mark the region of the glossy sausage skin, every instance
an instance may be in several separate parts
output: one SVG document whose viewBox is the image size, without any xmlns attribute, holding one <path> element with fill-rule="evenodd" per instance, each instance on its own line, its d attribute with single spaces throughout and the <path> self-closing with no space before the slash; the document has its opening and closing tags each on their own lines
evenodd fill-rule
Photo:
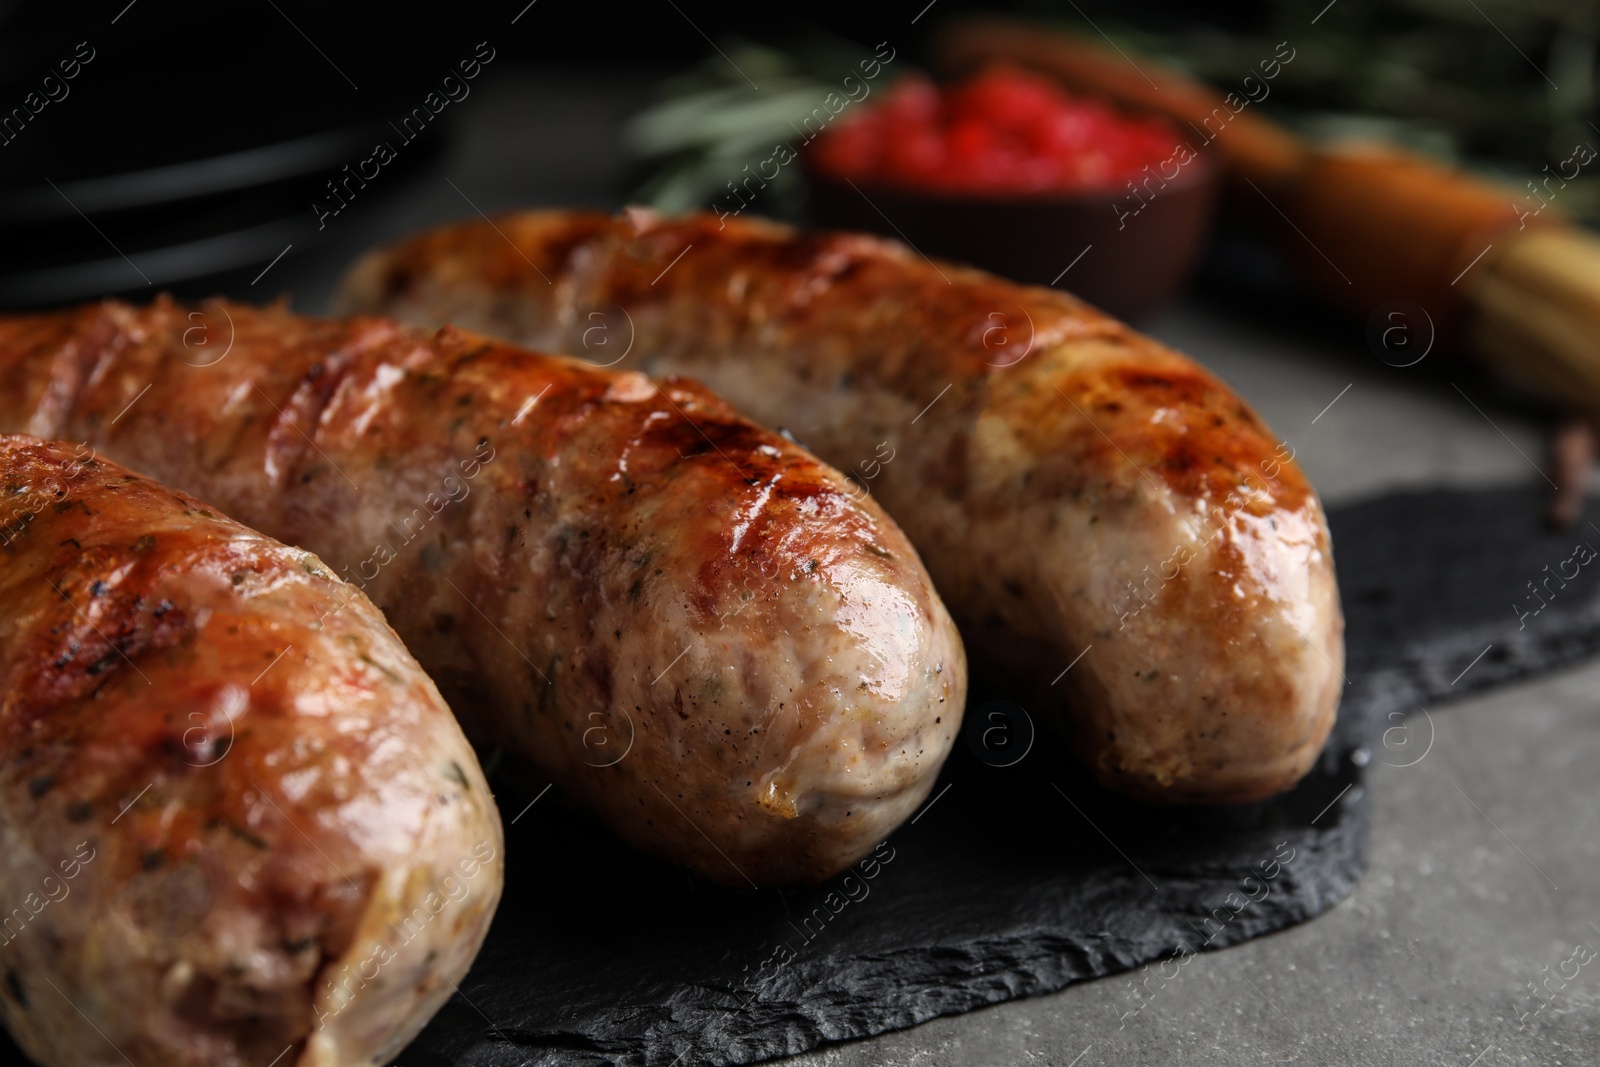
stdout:
<svg viewBox="0 0 1600 1067">
<path fill-rule="evenodd" d="M 501 890 L 501 826 L 478 763 L 443 699 L 372 604 L 312 555 L 250 531 L 193 499 L 94 456 L 93 449 L 4 434 L 0 439 L 0 912 L 0 1013 L 23 1050 L 45 1067 L 209 1067 L 219 1064 L 343 1067 L 388 1061 L 450 996 L 480 947 Z"/>
<path fill-rule="evenodd" d="M 341 305 L 427 325 L 445 322 L 608 362 L 627 346 L 626 368 L 696 375 L 757 421 L 791 430 L 828 461 L 853 472 L 907 531 L 951 607 L 978 662 L 1001 667 L 1034 708 L 1048 707 L 1105 784 L 1153 800 L 1241 803 L 1286 790 L 1312 765 L 1331 728 L 1342 685 L 1343 627 L 1324 516 L 1292 453 L 1230 389 L 1193 362 L 1059 291 L 1018 286 L 970 269 L 930 262 L 897 243 L 859 235 L 799 233 L 767 222 L 632 212 L 616 218 L 590 213 L 530 212 L 428 232 L 368 255 L 346 279 Z"/>
<path fill-rule="evenodd" d="M 965 652 L 912 547 L 875 504 L 852 502 L 847 480 L 795 445 L 748 422 L 696 384 L 607 372 L 456 331 L 425 332 L 379 319 L 325 321 L 221 302 L 191 309 L 163 301 L 145 309 L 110 303 L 69 312 L 0 320 L 0 419 L 78 440 L 208 498 L 282 540 L 310 546 L 371 595 L 442 689 L 470 733 L 528 759 L 635 844 L 733 886 L 821 880 L 859 859 L 910 814 L 928 791 L 958 729 L 965 691 Z"/>
</svg>

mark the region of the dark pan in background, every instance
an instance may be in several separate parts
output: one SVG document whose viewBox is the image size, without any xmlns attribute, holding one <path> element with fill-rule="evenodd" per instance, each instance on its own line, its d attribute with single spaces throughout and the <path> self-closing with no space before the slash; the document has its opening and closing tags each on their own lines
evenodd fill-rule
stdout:
<svg viewBox="0 0 1600 1067">
<path fill-rule="evenodd" d="M 255 274 L 288 248 L 309 249 L 320 239 L 313 200 L 328 199 L 325 184 L 370 155 L 377 140 L 401 141 L 388 124 L 417 104 L 458 55 L 471 55 L 474 27 L 456 13 L 443 25 L 438 10 L 414 4 L 393 5 L 380 20 L 341 5 L 300 10 L 263 1 L 230 7 L 224 22 L 215 7 L 181 0 L 120 0 L 114 5 L 5 4 L 0 12 L 0 307 L 21 308 L 119 295 L 143 298 L 163 288 L 199 294 L 209 291 L 204 281 L 237 269 Z M 439 149 L 446 130 L 430 128 L 402 149 L 364 196 L 384 197 Z"/>
</svg>

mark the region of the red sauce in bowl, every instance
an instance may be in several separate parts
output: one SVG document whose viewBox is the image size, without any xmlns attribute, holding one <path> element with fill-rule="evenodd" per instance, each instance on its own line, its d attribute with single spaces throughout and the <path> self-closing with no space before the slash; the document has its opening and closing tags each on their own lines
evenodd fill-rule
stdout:
<svg viewBox="0 0 1600 1067">
<path fill-rule="evenodd" d="M 985 195 L 1069 193 L 1115 189 L 1171 156 L 1180 138 L 1166 119 L 1127 116 L 1097 101 L 1070 96 L 1046 77 L 997 66 L 959 83 L 939 88 L 918 74 L 897 81 L 882 102 L 865 106 L 851 120 L 825 131 L 812 147 L 811 165 L 827 177 L 931 192 Z"/>
</svg>

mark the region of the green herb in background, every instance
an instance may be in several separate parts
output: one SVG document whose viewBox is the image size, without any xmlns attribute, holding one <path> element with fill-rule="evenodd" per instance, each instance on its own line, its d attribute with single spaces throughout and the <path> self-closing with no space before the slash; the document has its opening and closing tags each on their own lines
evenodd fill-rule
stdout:
<svg viewBox="0 0 1600 1067">
<path fill-rule="evenodd" d="M 817 128 L 816 113 L 830 93 L 839 93 L 847 75 L 866 87 L 865 95 L 832 118 L 833 122 L 847 121 L 851 111 L 882 93 L 899 73 L 894 62 L 884 64 L 878 78 L 863 79 L 858 64 L 873 51 L 851 43 L 823 41 L 806 45 L 790 52 L 741 41 L 722 43 L 722 55 L 712 56 L 685 74 L 664 81 L 659 88 L 660 101 L 633 117 L 623 128 L 624 147 L 650 175 L 632 195 L 634 200 L 670 212 L 720 205 L 729 210 L 737 206 L 736 193 L 749 197 L 742 183 L 783 144 L 797 154 Z M 796 218 L 804 201 L 804 184 L 796 163 L 789 162 L 759 189 L 753 211 L 764 216 Z"/>
</svg>

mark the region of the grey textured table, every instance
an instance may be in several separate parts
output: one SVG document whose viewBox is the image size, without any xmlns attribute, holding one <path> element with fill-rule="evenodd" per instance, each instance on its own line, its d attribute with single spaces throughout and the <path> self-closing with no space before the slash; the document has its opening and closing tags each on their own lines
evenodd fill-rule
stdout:
<svg viewBox="0 0 1600 1067">
<path fill-rule="evenodd" d="M 1509 1064 L 1588 1064 L 1600 1061 L 1600 960 L 1582 967 L 1570 982 L 1556 977 L 1581 941 L 1600 950 L 1600 799 L 1594 787 L 1600 751 L 1600 663 L 1431 710 L 1432 747 L 1417 765 L 1373 767 L 1374 830 L 1370 871 L 1354 895 L 1316 922 L 1226 951 L 1195 957 L 1169 983 L 1150 977 L 1135 1017 L 1137 972 L 794 1058 L 794 1067 L 1038 1063 L 1074 1067 L 1146 1064 L 1352 1063 L 1492 1067 Z M 1326 501 L 1339 503 L 1406 486 L 1536 483 L 1544 445 L 1540 428 L 1482 395 L 1472 396 L 1481 412 L 1446 380 L 1386 366 L 1360 347 L 1251 326 L 1244 316 L 1187 303 L 1144 326 L 1225 376 L 1291 444 Z M 320 311 L 339 271 L 368 243 L 434 222 L 529 204 L 614 206 L 624 185 L 614 136 L 621 121 L 645 100 L 646 79 L 558 71 L 508 76 L 486 86 L 463 114 L 456 140 L 431 171 L 392 196 L 334 220 L 322 248 L 289 257 L 247 295 L 290 292 L 301 310 Z M 1431 728 L 1425 719 L 1412 725 L 1419 745 Z M 1529 987 L 1543 981 L 1549 991 L 1537 1000 Z"/>
</svg>

